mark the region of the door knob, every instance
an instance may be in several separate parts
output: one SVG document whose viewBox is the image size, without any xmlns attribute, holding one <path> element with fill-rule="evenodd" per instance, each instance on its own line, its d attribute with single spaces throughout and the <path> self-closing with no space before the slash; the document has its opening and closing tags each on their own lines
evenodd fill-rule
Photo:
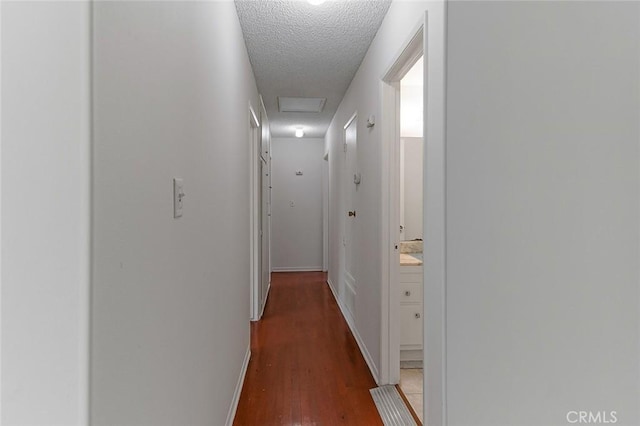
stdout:
<svg viewBox="0 0 640 426">
<path fill-rule="evenodd" d="M 351 217 L 356 217 L 356 212 L 355 210 L 353 211 L 348 211 L 348 216 Z"/>
</svg>

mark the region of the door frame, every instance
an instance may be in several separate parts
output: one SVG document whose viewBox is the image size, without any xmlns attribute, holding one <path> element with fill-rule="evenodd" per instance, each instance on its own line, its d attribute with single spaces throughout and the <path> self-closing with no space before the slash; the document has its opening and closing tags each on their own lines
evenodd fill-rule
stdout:
<svg viewBox="0 0 640 426">
<path fill-rule="evenodd" d="M 383 127 L 382 131 L 383 143 L 382 167 L 383 195 L 386 196 L 383 200 L 382 229 L 383 234 L 382 255 L 383 282 L 382 349 L 381 354 L 383 359 L 381 373 L 382 382 L 398 383 L 400 366 L 400 323 L 399 319 L 400 307 L 400 296 L 393 290 L 393 284 L 399 280 L 400 272 L 399 257 L 400 231 L 403 210 L 401 205 L 402 197 L 401 159 L 402 153 L 400 138 L 400 81 L 424 53 L 424 24 L 420 23 L 412 33 L 410 40 L 405 44 L 392 65 L 382 79 Z"/>
<path fill-rule="evenodd" d="M 323 231 L 323 272 L 328 272 L 329 268 L 329 221 L 330 201 L 329 190 L 330 186 L 329 177 L 330 173 L 329 166 L 329 154 L 327 150 L 323 156 L 322 169 L 322 191 L 323 205 L 322 209 Z"/>
<path fill-rule="evenodd" d="M 250 102 L 249 105 L 249 127 L 250 159 L 249 163 L 250 189 L 250 225 L 249 223 L 250 234 L 250 321 L 257 321 L 260 316 L 260 296 L 261 248 L 259 232 L 260 228 L 259 220 L 260 204 L 260 187 L 259 183 L 260 165 L 260 156 L 261 150 L 259 132 L 260 126 L 260 122 L 256 113 Z"/>
<path fill-rule="evenodd" d="M 259 221 L 260 225 L 261 251 L 260 255 L 259 308 L 260 313 L 258 319 L 261 318 L 264 312 L 270 289 L 271 279 L 271 140 L 268 116 L 264 104 L 262 96 L 259 94 L 260 108 L 260 120 L 259 139 L 258 143 L 260 151 L 259 169 L 261 174 L 259 192 L 260 210 Z"/>
<path fill-rule="evenodd" d="M 423 402 L 425 410 L 424 424 L 443 426 L 447 424 L 446 389 L 446 229 L 445 217 L 446 199 L 445 165 L 446 141 L 445 133 L 446 104 L 446 0 L 431 5 L 408 39 L 401 47 L 381 79 L 382 112 L 381 147 L 382 184 L 381 189 L 381 280 L 381 383 L 398 383 L 400 362 L 399 341 L 399 293 L 392 291 L 394 276 L 399 276 L 399 127 L 399 80 L 420 55 L 424 56 L 423 136 L 424 140 L 423 207 L 424 251 L 423 278 L 423 363 L 424 375 Z"/>
</svg>

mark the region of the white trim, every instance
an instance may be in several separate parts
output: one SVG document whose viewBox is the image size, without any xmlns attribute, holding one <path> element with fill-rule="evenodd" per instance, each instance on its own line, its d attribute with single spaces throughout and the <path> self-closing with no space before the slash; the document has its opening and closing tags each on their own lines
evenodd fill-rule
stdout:
<svg viewBox="0 0 640 426">
<path fill-rule="evenodd" d="M 2 380 L 3 375 L 2 366 L 5 365 L 2 361 L 2 341 L 3 343 L 2 334 L 2 293 L 3 295 L 2 286 L 2 243 L 1 245 L 2 237 L 2 197 L 0 192 L 0 383 L 4 383 Z M 0 102 L 0 188 L 2 188 L 2 133 L 2 102 Z M 0 47 L 2 44 L 2 6 L 3 2 L 0 0 Z M 2 397 L 2 386 L 0 386 L 0 419 L 2 419 L 3 406 L 2 405 L 3 398 Z M 0 65 L 0 82 L 2 81 L 2 68 Z M 2 85 L 0 84 L 0 99 L 2 99 Z"/>
<path fill-rule="evenodd" d="M 258 208 L 260 201 L 259 175 L 260 171 L 260 141 L 258 133 L 259 123 L 257 116 L 250 102 L 249 103 L 249 125 L 250 157 L 249 161 L 250 175 L 250 279 L 250 320 L 259 320 L 260 304 L 259 300 L 261 267 L 260 263 L 260 239 L 258 235 L 260 226 L 258 214 Z"/>
<path fill-rule="evenodd" d="M 262 304 L 262 306 L 260 314 L 260 319 L 264 315 L 264 311 L 266 307 L 267 302 L 270 292 L 271 287 L 271 283 L 269 281 L 268 285 L 264 300 Z"/>
<path fill-rule="evenodd" d="M 398 295 L 393 290 L 394 277 L 399 277 L 399 234 L 398 229 L 400 222 L 398 183 L 399 179 L 398 157 L 399 147 L 394 141 L 398 140 L 400 135 L 399 126 L 399 83 L 388 84 L 382 81 L 383 118 L 382 123 L 382 180 L 381 241 L 381 310 L 381 378 L 384 384 L 394 384 L 399 382 L 400 353 L 399 324 L 399 304 Z"/>
<path fill-rule="evenodd" d="M 322 266 L 313 266 L 311 267 L 273 267 L 272 270 L 274 272 L 322 272 L 323 270 Z"/>
<path fill-rule="evenodd" d="M 389 239 L 389 210 L 390 206 L 389 197 L 390 193 L 389 188 L 389 159 L 387 153 L 388 147 L 385 147 L 385 141 L 389 140 L 391 136 L 387 135 L 391 130 L 386 117 L 394 113 L 390 109 L 389 102 L 385 100 L 388 95 L 384 92 L 391 90 L 387 84 L 381 81 L 380 88 L 381 110 L 382 111 L 380 123 L 381 129 L 381 203 L 380 217 L 381 223 L 380 229 L 381 235 L 380 265 L 381 289 L 381 322 L 380 327 L 381 331 L 380 346 L 380 378 L 382 384 L 392 384 L 389 374 L 390 339 L 389 324 L 390 319 L 389 312 L 388 301 L 390 297 L 390 287 L 388 283 L 390 259 L 391 242 Z"/>
<path fill-rule="evenodd" d="M 424 213 L 423 226 L 425 238 L 424 253 L 423 329 L 425 381 L 423 402 L 426 415 L 424 423 L 433 426 L 447 426 L 446 345 L 446 11 L 447 3 L 434 1 L 425 13 L 425 62 L 424 112 L 423 133 L 425 137 L 424 162 L 425 163 L 423 209 Z"/>
<path fill-rule="evenodd" d="M 374 361 L 358 331 L 350 315 L 347 314 L 348 311 L 338 298 L 333 286 L 329 279 L 327 279 L 327 283 L 344 319 L 346 322 L 350 330 L 369 369 L 373 377 L 376 384 L 380 384 L 379 373 Z"/>
<path fill-rule="evenodd" d="M 330 200 L 329 196 L 330 186 L 329 178 L 330 170 L 329 172 L 328 154 L 325 154 L 322 162 L 322 217 L 323 239 L 323 266 L 322 268 L 323 272 L 328 272 L 329 252 L 329 206 Z"/>
<path fill-rule="evenodd" d="M 258 293 L 259 316 L 251 318 L 258 321 L 262 316 L 266 302 L 271 281 L 271 197 L 270 193 L 271 181 L 271 157 L 269 120 L 262 96 L 259 94 L 260 112 L 260 117 L 261 121 L 257 130 L 258 134 L 257 144 L 259 153 L 258 170 L 259 177 L 257 181 L 258 185 L 257 192 L 257 197 L 258 207 L 256 213 L 258 216 L 258 229 L 256 234 L 258 237 L 259 252 Z M 266 285 L 267 289 L 263 290 Z"/>
<path fill-rule="evenodd" d="M 400 228 L 397 228 L 400 237 L 399 240 L 403 241 L 406 236 L 406 222 L 405 199 L 405 138 L 401 137 L 401 133 L 399 131 L 397 140 L 399 142 L 398 147 L 399 157 L 399 171 L 398 175 L 399 181 L 399 191 L 398 195 L 399 199 L 399 218 L 398 223 Z M 398 96 L 398 101 L 401 101 L 401 96 Z"/>
<path fill-rule="evenodd" d="M 381 76 L 381 80 L 386 82 L 399 81 L 413 66 L 424 53 L 424 47 L 423 43 L 425 23 L 427 21 L 420 20 L 414 27 L 406 41 L 402 45 L 399 51 Z"/>
<path fill-rule="evenodd" d="M 333 294 L 335 299 L 337 300 L 336 294 L 337 296 L 337 290 L 329 277 L 327 277 L 327 283 L 329 286 Z"/>
<path fill-rule="evenodd" d="M 266 116 L 266 108 L 264 104 L 263 98 L 261 94 L 259 94 L 259 100 L 261 113 L 264 113 Z M 256 120 L 258 119 L 256 118 L 255 118 Z"/>
<path fill-rule="evenodd" d="M 93 356 L 92 333 L 93 292 L 94 272 L 94 197 L 94 131 L 95 127 L 94 106 L 94 30 L 95 23 L 94 16 L 94 0 L 89 0 L 87 13 L 89 42 L 87 55 L 88 75 L 87 81 L 88 87 L 88 138 L 86 155 L 88 167 L 86 171 L 87 182 L 85 187 L 87 203 L 86 208 L 86 221 L 87 233 L 85 261 L 87 266 L 85 273 L 86 284 L 85 293 L 81 296 L 85 300 L 86 306 L 82 313 L 83 317 L 81 321 L 84 327 L 83 333 L 87 342 L 79 349 L 82 351 L 81 360 L 86 375 L 81 386 L 81 391 L 84 395 L 83 407 L 81 409 L 81 423 L 89 425 L 91 421 L 92 395 L 92 362 Z"/>
<path fill-rule="evenodd" d="M 249 343 L 242 366 L 239 378 L 234 392 L 232 401 L 225 424 L 227 426 L 232 426 L 234 421 L 240 398 L 243 386 L 251 355 L 250 345 Z"/>
<path fill-rule="evenodd" d="M 250 118 L 251 123 L 252 127 L 256 128 L 260 126 L 260 122 L 251 104 L 249 104 Z"/>
<path fill-rule="evenodd" d="M 350 118 L 346 123 L 343 128 L 343 130 L 346 130 L 355 119 L 357 118 L 358 113 L 357 111 L 353 113 L 353 114 Z"/>
</svg>

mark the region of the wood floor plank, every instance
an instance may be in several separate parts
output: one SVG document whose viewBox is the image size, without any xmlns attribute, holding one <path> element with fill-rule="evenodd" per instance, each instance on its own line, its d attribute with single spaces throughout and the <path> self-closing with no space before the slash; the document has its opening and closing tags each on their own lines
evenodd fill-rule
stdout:
<svg viewBox="0 0 640 426">
<path fill-rule="evenodd" d="M 326 273 L 296 273 L 274 273 L 268 302 L 262 320 L 251 324 L 251 348 L 252 354 L 234 422 L 235 426 L 270 425 L 341 425 L 368 426 L 383 425 L 369 392 L 376 384 L 342 315 L 326 282 Z"/>
</svg>

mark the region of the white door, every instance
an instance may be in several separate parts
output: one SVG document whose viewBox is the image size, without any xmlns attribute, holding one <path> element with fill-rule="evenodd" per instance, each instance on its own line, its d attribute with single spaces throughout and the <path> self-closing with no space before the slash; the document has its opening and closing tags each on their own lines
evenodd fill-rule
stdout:
<svg viewBox="0 0 640 426">
<path fill-rule="evenodd" d="M 345 156 L 344 167 L 344 191 L 345 197 L 344 204 L 345 208 L 344 215 L 344 237 L 343 241 L 344 249 L 344 269 L 343 273 L 344 281 L 343 292 L 343 300 L 352 317 L 355 318 L 355 297 L 357 290 L 355 269 L 354 242 L 357 232 L 357 222 L 358 214 L 356 206 L 358 184 L 356 184 L 357 168 L 357 118 L 355 114 L 344 127 L 344 152 Z"/>
</svg>

